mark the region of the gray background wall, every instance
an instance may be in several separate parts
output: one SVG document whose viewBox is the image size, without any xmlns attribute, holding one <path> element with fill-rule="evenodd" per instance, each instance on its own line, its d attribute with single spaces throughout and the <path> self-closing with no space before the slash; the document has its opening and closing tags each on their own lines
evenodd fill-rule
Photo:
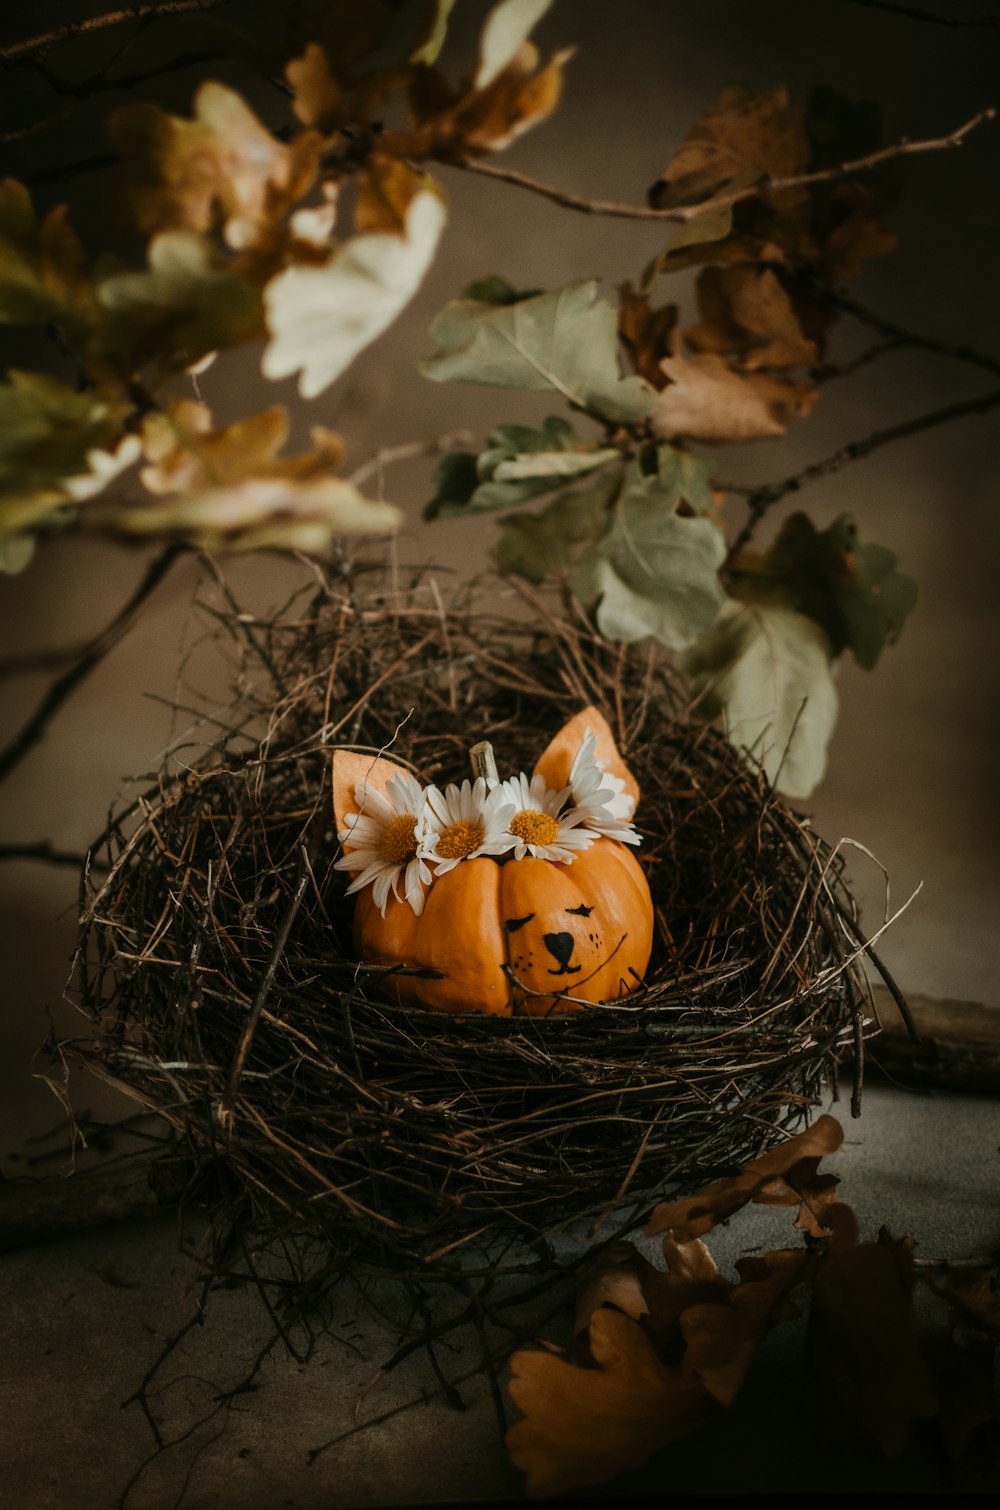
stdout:
<svg viewBox="0 0 1000 1510">
<path fill-rule="evenodd" d="M 921 894 L 884 940 L 884 955 L 906 989 L 1000 1004 L 1000 887 L 997 880 L 997 454 L 995 417 L 970 418 L 887 449 L 813 486 L 799 501 L 821 527 L 848 508 L 859 516 L 864 536 L 891 545 L 922 588 L 917 615 L 873 675 L 845 663 L 840 680 L 842 710 L 824 786 L 805 806 L 827 838 L 849 835 L 872 850 L 891 875 L 894 906 L 923 881 Z M 509 165 L 578 193 L 639 202 L 689 125 L 733 79 L 761 88 L 784 82 L 799 102 L 817 81 L 883 102 L 888 138 L 945 134 L 997 97 L 997 30 L 924 24 L 853 0 L 561 0 L 537 30 L 543 46 L 578 42 L 560 112 L 504 156 Z M 633 280 L 664 237 L 655 225 L 574 215 L 523 192 L 442 167 L 452 213 L 443 249 L 420 295 L 400 321 L 339 384 L 310 406 L 300 405 L 292 384 L 265 385 L 252 351 L 224 358 L 201 382 L 220 418 L 282 398 L 293 405 L 301 434 L 316 421 L 341 429 L 357 462 L 380 446 L 465 426 L 480 434 L 499 419 L 538 418 L 552 407 L 542 399 L 431 385 L 414 372 L 431 315 L 470 278 L 497 270 L 521 286 L 552 286 L 581 275 Z M 43 745 L 0 794 L 2 838 L 84 847 L 127 777 L 153 768 L 173 729 L 169 710 L 183 657 L 199 635 L 191 597 L 212 590 L 205 570 L 193 558 L 177 568 L 139 625 L 66 708 Z M 852 292 L 887 317 L 926 334 L 1000 354 L 998 300 L 1000 125 L 984 128 L 959 151 L 915 160 L 907 195 L 892 217 L 900 251 L 867 267 Z M 57 1118 L 57 1104 L 32 1077 L 34 1053 L 52 1018 L 65 1033 L 81 1024 L 62 997 L 73 933 L 75 876 L 34 865 L 0 866 L 3 991 L 0 1025 L 0 1152 Z M 902 352 L 827 390 L 813 415 L 780 441 L 726 451 L 719 472 L 746 480 L 780 477 L 883 425 L 990 389 L 989 376 L 943 359 Z M 98 630 L 140 577 L 144 556 L 97 542 L 71 539 L 48 546 L 22 578 L 0 579 L 3 654 L 63 645 Z M 419 523 L 431 466 L 417 464 L 385 474 L 385 492 L 410 513 L 399 556 L 469 573 L 485 564 L 490 528 Z M 9 145 L 6 172 L 18 175 L 53 151 L 71 158 L 95 142 L 98 101 L 54 136 Z M 236 593 L 261 606 L 279 602 L 299 570 L 269 557 L 224 565 Z M 45 107 L 44 89 L 27 74 L 6 77 L 1 132 Z M 14 729 L 37 701 L 46 679 L 27 675 L 3 685 L 4 731 Z M 859 851 L 850 866 L 874 927 L 883 905 L 881 876 Z M 87 7 L 52 5 L 4 19 L 7 35 L 22 35 Z M 220 668 L 200 652 L 184 673 L 199 694 L 217 687 Z M 159 92 L 175 109 L 187 108 L 193 76 Z M 988 4 L 936 2 L 949 17 L 988 14 Z M 90 184 L 78 180 L 59 191 L 81 199 L 85 224 L 93 204 Z M 472 36 L 481 5 L 459 5 L 460 26 Z M 109 1110 L 112 1103 L 85 1086 L 79 1104 Z M 690 300 L 683 278 L 669 296 Z M 846 328 L 833 354 L 851 349 Z"/>
</svg>

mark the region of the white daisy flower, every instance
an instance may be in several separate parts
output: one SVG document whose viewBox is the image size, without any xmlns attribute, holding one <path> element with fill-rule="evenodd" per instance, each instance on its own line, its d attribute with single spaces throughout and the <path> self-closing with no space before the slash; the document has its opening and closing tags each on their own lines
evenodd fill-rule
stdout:
<svg viewBox="0 0 1000 1510">
<path fill-rule="evenodd" d="M 641 840 L 630 820 L 635 807 L 634 798 L 625 791 L 625 780 L 606 771 L 595 755 L 597 740 L 592 731 L 588 728 L 570 769 L 570 786 L 573 808 L 583 815 L 582 822 L 588 830 L 627 844 L 638 845 Z"/>
<path fill-rule="evenodd" d="M 513 807 L 513 813 L 508 822 L 508 847 L 512 847 L 515 860 L 527 855 L 557 862 L 571 862 L 576 854 L 590 845 L 595 835 L 583 827 L 583 815 L 574 808 L 564 808 L 572 790 L 568 786 L 559 791 L 550 789 L 542 776 L 536 774 L 530 779 L 523 773 L 502 783 L 497 790 L 503 793 L 503 802 Z"/>
<path fill-rule="evenodd" d="M 402 879 L 406 900 L 415 914 L 421 915 L 424 904 L 423 886 L 434 879 L 425 861 L 433 847 L 435 836 L 429 833 L 427 808 L 424 790 L 413 776 L 405 773 L 388 780 L 384 795 L 362 781 L 355 785 L 355 799 L 360 811 L 345 815 L 346 828 L 337 835 L 341 842 L 350 842 L 351 850 L 335 862 L 335 868 L 349 870 L 356 876 L 348 888 L 348 895 L 371 884 L 375 903 L 384 918 L 390 893 L 400 900 L 399 886 Z"/>
<path fill-rule="evenodd" d="M 508 821 L 514 816 L 514 805 L 505 799 L 499 784 L 491 790 L 486 780 L 480 776 L 473 782 L 467 779 L 460 786 L 450 783 L 443 792 L 433 786 L 427 789 L 428 820 L 435 842 L 431 858 L 439 875 L 451 870 L 464 859 L 485 855 L 497 855 L 509 849 Z"/>
</svg>

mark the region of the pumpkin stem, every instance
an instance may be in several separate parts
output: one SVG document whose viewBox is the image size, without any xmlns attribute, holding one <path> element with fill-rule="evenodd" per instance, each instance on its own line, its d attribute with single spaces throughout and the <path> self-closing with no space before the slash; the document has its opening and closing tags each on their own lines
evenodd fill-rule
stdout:
<svg viewBox="0 0 1000 1510">
<path fill-rule="evenodd" d="M 492 745 L 489 741 L 481 741 L 472 747 L 470 751 L 470 760 L 474 776 L 484 778 L 488 788 L 492 788 L 499 784 L 500 779 Z"/>
</svg>

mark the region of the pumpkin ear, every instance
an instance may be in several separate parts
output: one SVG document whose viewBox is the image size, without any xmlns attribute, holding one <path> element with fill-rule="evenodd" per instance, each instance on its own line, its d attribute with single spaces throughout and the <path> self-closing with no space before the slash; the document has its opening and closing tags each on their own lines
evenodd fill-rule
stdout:
<svg viewBox="0 0 1000 1510">
<path fill-rule="evenodd" d="M 338 748 L 332 753 L 332 795 L 334 818 L 338 833 L 345 828 L 346 814 L 359 811 L 354 788 L 360 783 L 366 788 L 384 794 L 389 781 L 398 776 L 408 774 L 405 768 L 384 757 Z"/>
<path fill-rule="evenodd" d="M 596 737 L 595 759 L 612 775 L 624 780 L 626 792 L 638 803 L 639 793 L 638 783 L 620 754 L 608 722 L 595 706 L 588 706 L 568 721 L 552 740 L 536 763 L 535 773 L 542 776 L 550 787 L 560 789 L 569 783 L 572 764 L 588 731 Z"/>
</svg>

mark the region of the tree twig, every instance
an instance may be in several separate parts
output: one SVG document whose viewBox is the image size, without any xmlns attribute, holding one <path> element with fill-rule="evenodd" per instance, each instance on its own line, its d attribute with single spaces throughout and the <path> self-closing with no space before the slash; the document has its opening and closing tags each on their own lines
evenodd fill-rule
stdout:
<svg viewBox="0 0 1000 1510">
<path fill-rule="evenodd" d="M 81 871 L 86 861 L 86 856 L 81 853 L 61 850 L 54 847 L 49 840 L 30 843 L 8 843 L 0 844 L 0 861 L 34 861 L 59 866 L 72 867 Z"/>
<path fill-rule="evenodd" d="M 57 43 L 88 35 L 103 29 L 130 21 L 151 20 L 163 15 L 197 11 L 207 11 L 218 7 L 224 0 L 155 0 L 155 2 L 126 6 L 110 12 L 53 28 L 49 31 L 0 48 L 0 62 L 6 63 L 35 51 L 39 51 Z"/>
<path fill-rule="evenodd" d="M 731 208 L 747 200 L 841 179 L 871 170 L 901 156 L 949 150 L 959 147 L 975 129 L 996 117 L 997 109 L 988 106 L 947 135 L 913 141 L 907 138 L 859 158 L 817 171 L 775 178 L 765 174 L 753 184 L 717 194 L 698 203 L 676 207 L 660 208 L 589 199 L 541 182 L 512 169 L 471 159 L 453 162 L 448 165 L 527 189 L 564 207 L 589 214 L 686 224 L 698 217 Z"/>
<path fill-rule="evenodd" d="M 138 586 L 117 614 L 68 669 L 50 685 L 37 707 L 15 736 L 0 752 L 0 782 L 6 779 L 30 750 L 42 739 L 52 719 L 73 692 L 114 647 L 131 626 L 139 612 L 185 548 L 172 543 L 150 562 Z"/>
<path fill-rule="evenodd" d="M 754 489 L 747 497 L 748 518 L 730 547 L 727 559 L 731 561 L 748 543 L 761 519 L 772 506 L 787 495 L 797 492 L 810 483 L 840 470 L 850 462 L 861 459 L 887 444 L 966 416 L 983 414 L 1000 405 L 1000 390 L 995 390 L 976 398 L 958 402 L 876 431 L 859 441 L 849 443 L 830 455 L 779 482 Z"/>
<path fill-rule="evenodd" d="M 409 460 L 441 455 L 454 450 L 474 445 L 474 438 L 468 430 L 460 430 L 442 435 L 432 440 L 409 442 L 383 448 L 358 467 L 346 480 L 356 487 L 387 465 Z"/>
<path fill-rule="evenodd" d="M 992 357 L 965 344 L 946 341 L 911 331 L 883 318 L 841 291 L 818 284 L 810 279 L 797 279 L 812 295 L 842 312 L 848 314 L 880 335 L 889 343 L 907 346 L 976 366 L 1000 378 L 1000 359 Z"/>
<path fill-rule="evenodd" d="M 918 7 L 893 3 L 893 0 L 848 0 L 848 2 L 870 9 L 881 10 L 906 19 L 915 20 L 953 28 L 962 28 L 995 27 L 1000 26 L 1000 16 L 956 17 L 926 10 Z"/>
</svg>

